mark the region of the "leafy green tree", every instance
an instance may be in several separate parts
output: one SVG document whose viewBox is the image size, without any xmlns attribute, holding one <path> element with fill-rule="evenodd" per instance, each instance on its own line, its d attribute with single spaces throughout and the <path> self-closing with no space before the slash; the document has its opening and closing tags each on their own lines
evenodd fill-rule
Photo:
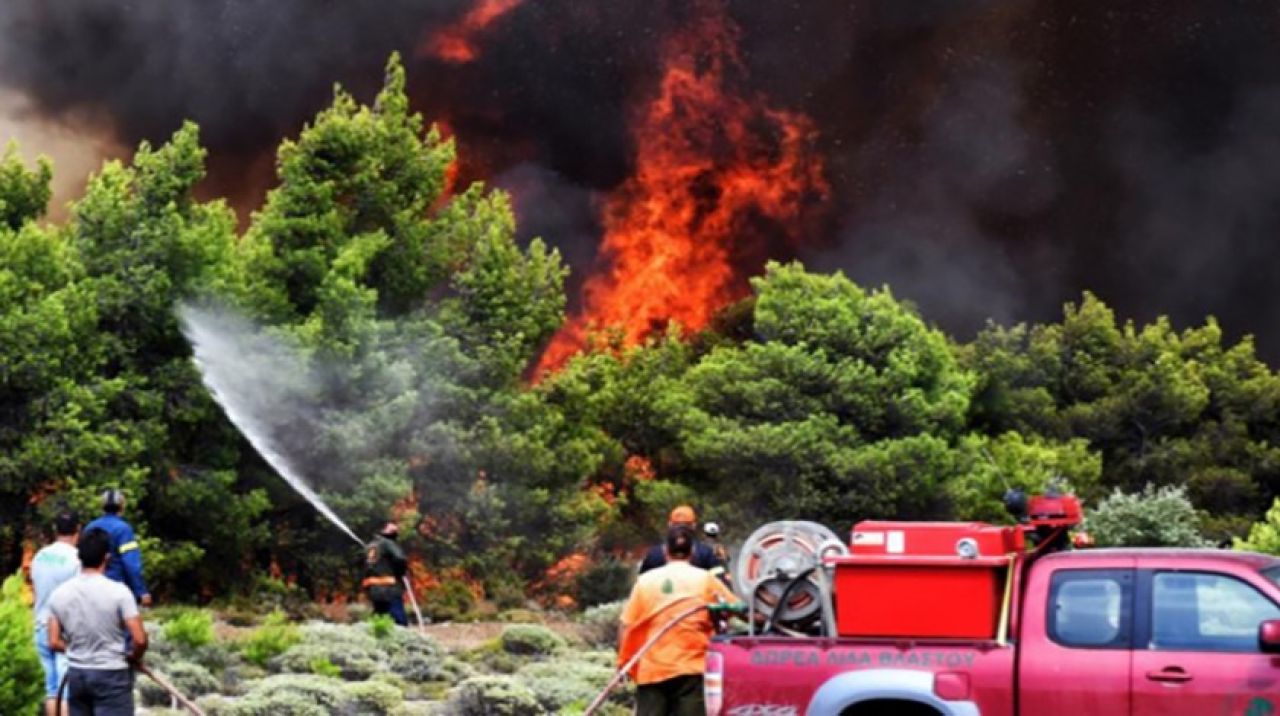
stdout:
<svg viewBox="0 0 1280 716">
<path fill-rule="evenodd" d="M 1268 511 L 1263 520 L 1255 524 L 1250 528 L 1247 539 L 1235 538 L 1234 543 L 1234 549 L 1252 551 L 1276 555 L 1280 555 L 1280 500 L 1276 500 Z"/>
<path fill-rule="evenodd" d="M 10 142 L 0 158 L 0 225 L 10 230 L 18 230 L 23 224 L 36 219 L 44 214 L 51 196 L 52 167 L 48 159 L 40 158 L 34 171 L 26 170 L 18 156 L 16 143 Z"/>
<path fill-rule="evenodd" d="M 886 291 L 866 292 L 841 275 L 810 275 L 799 264 L 769 264 L 765 276 L 755 280 L 754 339 L 739 346 L 717 346 L 696 362 L 683 377 L 683 388 L 671 391 L 665 403 L 669 418 L 677 428 L 692 483 L 739 507 L 744 516 L 803 517 L 841 524 L 862 516 L 925 517 L 948 512 L 941 487 L 961 466 L 950 442 L 964 421 L 973 377 L 958 366 L 946 339 Z"/>
<path fill-rule="evenodd" d="M 6 657 L 0 661 L 0 713 L 22 716 L 35 716 L 42 711 L 44 674 L 35 649 L 32 614 L 22 596 L 22 578 L 20 574 L 14 574 L 6 579 L 0 589 L 0 648 Z"/>
<path fill-rule="evenodd" d="M 1101 456 L 1090 451 L 1086 440 L 1076 438 L 1064 443 L 1058 443 L 1034 436 L 1027 437 L 1012 431 L 996 437 L 971 434 L 961 439 L 959 447 L 963 462 L 961 471 L 946 486 L 956 518 L 995 522 L 1009 522 L 1011 518 L 1004 508 L 1002 498 L 1007 489 L 1019 488 L 1030 494 L 1044 493 L 1050 487 L 1074 494 L 1088 501 L 1100 496 L 1098 486 L 1101 470 Z"/>
<path fill-rule="evenodd" d="M 960 351 L 963 362 L 979 376 L 971 417 L 972 429 L 989 435 L 1015 431 L 1056 441 L 1083 439 L 1103 457 L 1101 484 L 1133 492 L 1147 483 L 1185 486 L 1194 504 L 1210 513 L 1208 528 L 1217 538 L 1243 531 L 1258 514 L 1258 504 L 1270 500 L 1280 487 L 1280 457 L 1276 445 L 1276 408 L 1280 403 L 1280 378 L 1258 359 L 1250 338 L 1228 347 L 1215 320 L 1178 333 L 1164 317 L 1146 326 L 1118 323 L 1112 311 L 1090 293 L 1077 305 L 1067 304 L 1061 324 L 988 328 Z"/>
<path fill-rule="evenodd" d="M 1095 509 L 1087 511 L 1085 525 L 1098 546 L 1165 547 L 1207 547 L 1212 545 L 1201 533 L 1199 516 L 1182 487 L 1148 485 L 1139 493 L 1125 493 L 1117 490 L 1101 501 Z"/>
</svg>

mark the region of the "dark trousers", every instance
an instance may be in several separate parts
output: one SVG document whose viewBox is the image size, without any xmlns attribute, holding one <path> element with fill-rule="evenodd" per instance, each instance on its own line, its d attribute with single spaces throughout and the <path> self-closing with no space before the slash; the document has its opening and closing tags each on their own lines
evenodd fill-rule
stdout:
<svg viewBox="0 0 1280 716">
<path fill-rule="evenodd" d="M 636 695 L 636 716 L 705 716 L 703 685 L 703 678 L 699 675 L 686 675 L 654 683 L 637 686 Z"/>
<path fill-rule="evenodd" d="M 398 625 L 407 627 L 408 623 L 403 601 L 400 597 L 393 600 L 371 600 L 373 608 L 374 614 L 389 614 Z"/>
<path fill-rule="evenodd" d="M 96 670 L 71 667 L 68 671 L 68 704 L 71 716 L 132 716 L 134 712 L 133 687 L 133 673 L 131 669 L 113 670 Z"/>
</svg>

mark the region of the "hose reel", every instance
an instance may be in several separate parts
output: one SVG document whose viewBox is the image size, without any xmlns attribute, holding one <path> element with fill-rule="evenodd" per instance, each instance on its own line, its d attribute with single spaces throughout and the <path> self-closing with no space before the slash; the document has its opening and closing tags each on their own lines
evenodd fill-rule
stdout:
<svg viewBox="0 0 1280 716">
<path fill-rule="evenodd" d="M 809 632 L 822 620 L 824 631 L 831 631 L 831 585 L 821 563 L 826 556 L 848 554 L 847 546 L 830 530 L 821 524 L 805 521 L 778 521 L 764 525 L 751 534 L 740 549 L 734 565 L 734 584 L 740 598 L 770 626 L 776 625 L 790 631 Z"/>
</svg>

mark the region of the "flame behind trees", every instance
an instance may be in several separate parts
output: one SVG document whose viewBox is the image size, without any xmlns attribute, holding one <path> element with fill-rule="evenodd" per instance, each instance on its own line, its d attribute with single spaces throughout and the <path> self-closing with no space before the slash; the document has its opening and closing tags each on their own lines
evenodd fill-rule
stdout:
<svg viewBox="0 0 1280 716">
<path fill-rule="evenodd" d="M 626 344 L 634 344 L 673 321 L 690 330 L 704 327 L 717 309 L 746 294 L 747 285 L 735 259 L 763 235 L 780 233 L 791 242 L 798 241 L 805 210 L 827 194 L 821 159 L 812 148 L 816 130 L 806 116 L 770 107 L 760 95 L 737 93 L 732 89 L 745 70 L 737 48 L 738 31 L 718 3 L 702 3 L 690 23 L 667 41 L 664 51 L 664 70 L 656 94 L 637 112 L 632 129 L 636 151 L 634 173 L 608 197 L 604 205 L 602 253 L 607 265 L 584 283 L 584 311 L 570 319 L 543 355 L 538 372 L 554 369 L 582 347 L 592 328 L 618 327 Z"/>
</svg>

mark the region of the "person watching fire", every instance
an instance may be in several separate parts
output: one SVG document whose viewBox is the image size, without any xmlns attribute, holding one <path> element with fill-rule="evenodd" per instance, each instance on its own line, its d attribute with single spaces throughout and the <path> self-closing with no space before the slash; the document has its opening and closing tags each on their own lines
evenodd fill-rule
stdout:
<svg viewBox="0 0 1280 716">
<path fill-rule="evenodd" d="M 125 585 L 132 593 L 139 606 L 148 607 L 152 606 L 152 597 L 144 581 L 141 550 L 132 526 L 122 517 L 126 503 L 124 491 L 112 488 L 102 494 L 103 515 L 86 525 L 83 531 L 101 530 L 108 535 L 110 546 L 110 560 L 104 573 L 107 578 Z"/>
<path fill-rule="evenodd" d="M 639 577 L 621 615 L 618 662 L 624 668 L 655 635 L 656 640 L 637 660 L 628 674 L 636 684 L 636 716 L 699 716 L 704 713 L 703 677 L 706 652 L 715 627 L 706 609 L 689 614 L 688 609 L 720 603 L 736 603 L 737 599 L 722 582 L 709 572 L 690 564 L 696 542 L 692 525 L 676 522 L 669 529 L 664 547 L 666 564 L 648 571 Z M 663 634 L 664 628 L 683 615 L 687 615 Z"/>
<path fill-rule="evenodd" d="M 724 560 L 717 556 L 716 551 L 710 546 L 694 538 L 692 552 L 688 562 L 691 566 L 710 571 L 713 575 L 723 578 L 726 568 Z M 678 526 L 687 527 L 691 535 L 696 534 L 697 517 L 693 508 L 688 505 L 680 505 L 673 509 L 669 516 L 668 530 Z M 668 560 L 665 544 L 652 545 L 639 566 L 639 574 L 643 575 L 649 571 L 664 566 Z"/>
</svg>

